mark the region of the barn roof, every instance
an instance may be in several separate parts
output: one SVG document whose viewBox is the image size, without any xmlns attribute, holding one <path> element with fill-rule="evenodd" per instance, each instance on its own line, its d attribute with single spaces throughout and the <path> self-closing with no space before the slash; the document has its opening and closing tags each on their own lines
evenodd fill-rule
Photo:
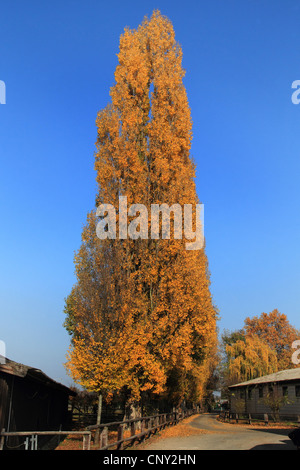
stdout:
<svg viewBox="0 0 300 470">
<path fill-rule="evenodd" d="M 66 393 L 69 395 L 76 395 L 76 393 L 72 390 L 66 386 L 52 379 L 45 374 L 42 370 L 13 361 L 0 355 L 0 371 L 5 373 L 23 378 L 30 378 L 38 382 L 42 382 L 44 385 L 57 389 Z"/>
<path fill-rule="evenodd" d="M 283 381 L 287 381 L 300 380 L 300 366 L 299 368 L 283 370 L 272 374 L 259 377 L 255 379 L 240 383 L 232 385 L 229 388 L 241 387 L 244 386 L 260 384 L 280 382 Z"/>
</svg>

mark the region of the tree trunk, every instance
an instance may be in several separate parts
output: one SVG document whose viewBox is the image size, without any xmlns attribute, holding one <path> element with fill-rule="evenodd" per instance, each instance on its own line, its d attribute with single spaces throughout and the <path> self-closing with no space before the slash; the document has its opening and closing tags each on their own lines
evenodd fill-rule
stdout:
<svg viewBox="0 0 300 470">
<path fill-rule="evenodd" d="M 100 391 L 99 396 L 98 404 L 97 417 L 96 424 L 99 425 L 100 425 L 101 421 L 102 407 L 102 395 Z M 100 429 L 98 428 L 96 429 L 95 438 L 95 444 L 99 444 L 100 434 Z"/>
</svg>

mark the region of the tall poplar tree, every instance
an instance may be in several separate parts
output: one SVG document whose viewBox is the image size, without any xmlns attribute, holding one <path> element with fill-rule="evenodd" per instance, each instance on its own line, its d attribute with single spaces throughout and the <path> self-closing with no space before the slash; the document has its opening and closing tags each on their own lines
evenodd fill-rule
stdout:
<svg viewBox="0 0 300 470">
<path fill-rule="evenodd" d="M 75 258 L 77 281 L 66 301 L 66 327 L 72 336 L 67 366 L 74 379 L 88 389 L 109 395 L 115 391 L 126 390 L 131 400 L 139 400 L 143 394 L 166 397 L 176 405 L 183 400 L 199 401 L 203 396 L 216 356 L 216 310 L 212 301 L 207 259 L 204 246 L 197 250 L 186 250 L 187 237 L 184 232 L 181 239 L 174 238 L 174 227 L 169 240 L 151 236 L 151 220 L 147 219 L 146 231 L 138 215 L 129 213 L 129 220 L 135 227 L 136 240 L 123 233 L 123 238 L 99 240 L 96 234 L 97 218 L 95 209 L 89 214 L 82 238 L 82 245 Z M 115 75 L 115 85 L 110 89 L 111 103 L 99 112 L 96 120 L 98 135 L 96 144 L 95 167 L 98 186 L 95 205 L 109 204 L 118 209 L 120 197 L 126 197 L 128 208 L 133 204 L 143 204 L 150 216 L 152 204 L 184 205 L 189 203 L 194 209 L 199 202 L 195 186 L 195 166 L 190 157 L 192 126 L 186 91 L 183 84 L 182 51 L 177 42 L 171 22 L 156 10 L 150 19 L 145 18 L 142 24 L 135 30 L 126 29 L 120 39 L 120 47 Z M 117 235 L 122 226 L 121 210 L 117 210 L 116 215 Z M 139 237 L 139 231 L 146 232 L 147 236 Z"/>
</svg>

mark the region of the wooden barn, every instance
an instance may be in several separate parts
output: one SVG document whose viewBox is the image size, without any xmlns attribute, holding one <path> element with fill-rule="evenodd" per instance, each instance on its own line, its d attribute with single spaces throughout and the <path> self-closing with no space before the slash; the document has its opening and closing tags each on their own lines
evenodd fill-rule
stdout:
<svg viewBox="0 0 300 470">
<path fill-rule="evenodd" d="M 264 414 L 274 415 L 274 408 L 278 407 L 278 414 L 279 418 L 284 420 L 288 419 L 297 421 L 300 416 L 300 368 L 295 368 L 281 371 L 241 383 L 236 384 L 229 387 L 230 393 L 230 411 L 233 413 L 257 415 L 264 416 Z"/>
<path fill-rule="evenodd" d="M 49 431 L 64 430 L 69 423 L 68 408 L 69 397 L 76 394 L 65 386 L 48 377 L 45 373 L 38 369 L 21 364 L 5 358 L 0 363 L 0 429 L 8 432 L 19 431 Z M 24 449 L 24 437 L 6 437 L 4 449 Z M 41 446 L 49 441 L 49 437 L 43 435 L 43 440 Z"/>
</svg>

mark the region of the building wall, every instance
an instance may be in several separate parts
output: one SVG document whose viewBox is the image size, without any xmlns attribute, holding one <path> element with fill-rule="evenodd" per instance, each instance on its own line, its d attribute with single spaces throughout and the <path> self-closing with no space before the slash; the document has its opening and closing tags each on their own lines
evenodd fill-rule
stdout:
<svg viewBox="0 0 300 470">
<path fill-rule="evenodd" d="M 6 427 L 8 419 L 9 406 L 10 400 L 10 393 L 12 382 L 13 376 L 6 374 L 1 374 L 0 372 L 0 430 L 1 430 Z"/>
<path fill-rule="evenodd" d="M 0 372 L 0 421 L 1 429 L 5 428 L 6 431 L 40 431 L 65 429 L 68 418 L 68 393 L 49 386 L 42 382 L 36 381 L 27 377 L 23 378 L 16 376 Z M 9 437 L 6 441 L 6 448 L 11 448 L 15 449 L 22 448 L 21 444 L 25 438 L 13 437 Z M 40 441 L 44 440 L 46 442 L 49 438 L 40 437 Z"/>
<path fill-rule="evenodd" d="M 235 389 L 231 389 L 231 399 L 230 410 L 234 413 L 249 413 L 254 415 L 257 414 L 262 415 L 266 413 L 271 415 L 272 411 L 264 402 L 269 390 L 269 384 L 262 384 L 262 390 L 263 396 L 260 395 L 260 388 L 258 385 L 250 387 L 236 387 Z M 300 387 L 300 381 L 295 381 L 291 383 L 287 382 L 282 382 L 274 387 L 278 387 L 277 392 L 279 396 L 283 396 L 284 390 L 287 391 L 287 397 L 288 403 L 281 407 L 281 408 L 278 414 L 284 418 L 297 418 L 300 414 L 300 396 L 296 397 L 296 387 Z"/>
</svg>

